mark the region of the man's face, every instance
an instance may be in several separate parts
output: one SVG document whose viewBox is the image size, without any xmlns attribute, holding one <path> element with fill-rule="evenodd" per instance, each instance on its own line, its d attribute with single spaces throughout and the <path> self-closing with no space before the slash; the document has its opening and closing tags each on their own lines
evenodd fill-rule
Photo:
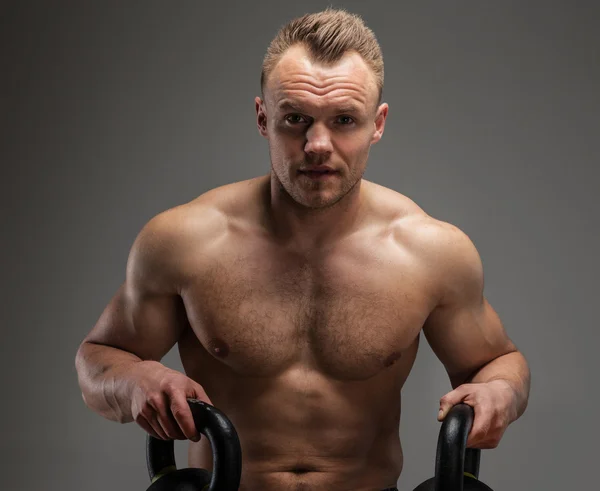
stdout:
<svg viewBox="0 0 600 491">
<path fill-rule="evenodd" d="M 265 101 L 256 98 L 259 132 L 268 139 L 272 171 L 285 190 L 297 203 L 310 208 L 323 208 L 333 205 L 346 195 L 362 177 L 366 168 L 370 147 L 382 137 L 388 109 L 387 103 L 377 107 L 378 91 L 374 76 L 368 66 L 357 53 L 347 53 L 337 64 L 325 66 L 311 61 L 304 47 L 294 46 L 285 53 L 270 76 L 265 88 Z"/>
</svg>

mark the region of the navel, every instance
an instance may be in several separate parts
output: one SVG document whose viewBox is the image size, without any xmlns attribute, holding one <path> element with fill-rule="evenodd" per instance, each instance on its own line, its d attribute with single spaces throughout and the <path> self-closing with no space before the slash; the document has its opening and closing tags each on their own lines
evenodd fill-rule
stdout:
<svg viewBox="0 0 600 491">
<path fill-rule="evenodd" d="M 384 365 L 386 368 L 391 366 L 402 356 L 400 352 L 395 351 L 395 352 L 388 356 L 384 362 Z"/>
<path fill-rule="evenodd" d="M 213 338 L 208 344 L 208 350 L 213 354 L 218 357 L 223 358 L 227 357 L 229 353 L 229 347 L 226 342 L 218 338 Z"/>
</svg>

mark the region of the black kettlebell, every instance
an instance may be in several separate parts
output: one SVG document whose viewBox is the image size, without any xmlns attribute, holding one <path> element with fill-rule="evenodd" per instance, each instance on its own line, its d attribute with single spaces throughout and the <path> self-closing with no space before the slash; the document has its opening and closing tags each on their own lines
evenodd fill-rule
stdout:
<svg viewBox="0 0 600 491">
<path fill-rule="evenodd" d="M 241 477 L 241 449 L 237 432 L 229 419 L 215 407 L 195 399 L 188 399 L 197 430 L 208 438 L 211 445 L 213 460 L 213 473 L 206 469 L 190 468 L 177 470 L 174 453 L 174 440 L 161 440 L 148 435 L 146 448 L 147 454 L 147 466 L 152 483 L 147 491 L 238 491 Z"/>
<path fill-rule="evenodd" d="M 466 442 L 474 420 L 474 412 L 471 406 L 461 403 L 451 409 L 444 420 L 439 434 L 435 468 L 435 477 L 428 480 L 418 486 L 414 491 L 494 491 L 478 479 L 481 450 L 477 449 L 466 449 Z"/>
</svg>

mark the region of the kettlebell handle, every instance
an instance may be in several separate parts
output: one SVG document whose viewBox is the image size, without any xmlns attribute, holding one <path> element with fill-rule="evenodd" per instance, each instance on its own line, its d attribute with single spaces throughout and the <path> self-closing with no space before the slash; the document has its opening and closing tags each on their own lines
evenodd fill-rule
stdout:
<svg viewBox="0 0 600 491">
<path fill-rule="evenodd" d="M 187 399 L 189 404 L 197 430 L 208 438 L 211 446 L 213 457 L 213 468 L 209 491 L 238 490 L 241 477 L 241 449 L 238 435 L 231 421 L 218 409 L 202 401 L 194 399 Z M 157 439 L 148 434 L 147 438 L 146 453 L 148 471 L 151 481 L 155 481 L 165 474 L 176 469 L 174 450 L 174 441 Z"/>
<path fill-rule="evenodd" d="M 463 489 L 463 477 L 465 473 L 477 479 L 479 475 L 480 459 L 481 451 L 477 449 L 466 449 L 468 436 L 474 420 L 474 411 L 472 407 L 463 403 L 454 406 L 449 412 L 443 422 L 439 433 L 436 460 L 435 474 L 436 478 L 434 490 L 439 491 Z"/>
</svg>

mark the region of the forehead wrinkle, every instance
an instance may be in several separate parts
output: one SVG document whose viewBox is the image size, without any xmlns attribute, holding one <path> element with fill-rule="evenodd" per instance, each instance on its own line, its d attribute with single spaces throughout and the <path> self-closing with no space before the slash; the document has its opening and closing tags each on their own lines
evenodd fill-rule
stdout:
<svg viewBox="0 0 600 491">
<path fill-rule="evenodd" d="M 284 110 L 288 108 L 294 110 L 300 111 L 308 109 L 316 109 L 321 110 L 326 109 L 330 109 L 336 112 L 340 112 L 355 111 L 359 112 L 363 110 L 365 106 L 365 102 L 362 98 L 350 97 L 345 94 L 336 95 L 330 94 L 326 96 L 308 96 L 304 93 L 301 94 L 287 93 L 279 102 L 276 107 L 279 110 Z"/>
<path fill-rule="evenodd" d="M 357 80 L 353 80 L 354 77 L 346 73 L 338 74 L 334 74 L 327 76 L 318 76 L 302 71 L 291 70 L 281 74 L 278 81 L 280 86 L 285 87 L 292 86 L 298 84 L 304 84 L 313 88 L 318 91 L 326 91 L 329 86 L 341 85 L 346 87 L 355 86 L 360 89 L 365 90 L 367 86 L 371 84 L 368 76 L 362 76 Z"/>
<path fill-rule="evenodd" d="M 283 90 L 282 92 L 282 96 L 292 99 L 298 97 L 309 99 L 311 98 L 328 99 L 333 99 L 344 98 L 350 100 L 355 100 L 363 104 L 366 100 L 365 94 L 359 90 L 354 90 L 356 89 L 346 87 L 320 91 L 315 91 L 307 90 L 301 87 L 296 87 L 298 88 Z"/>
<path fill-rule="evenodd" d="M 363 84 L 350 81 L 341 81 L 328 84 L 323 84 L 319 85 L 306 80 L 294 80 L 296 81 L 284 82 L 280 85 L 282 90 L 304 90 L 313 91 L 319 95 L 323 95 L 336 90 L 348 90 L 359 93 L 366 92 Z"/>
<path fill-rule="evenodd" d="M 277 92 L 280 106 L 283 101 L 288 100 L 293 103 L 295 101 L 304 101 L 318 106 L 331 104 L 338 100 L 337 105 L 354 105 L 365 106 L 367 103 L 368 95 L 362 85 L 350 82 L 343 83 L 328 87 L 322 88 L 316 87 L 310 83 L 294 81 L 286 84 L 282 83 Z"/>
<path fill-rule="evenodd" d="M 312 74 L 304 72 L 296 72 L 296 73 L 288 71 L 289 72 L 283 74 L 280 78 L 280 84 L 286 84 L 300 82 L 308 83 L 317 87 L 323 88 L 333 84 L 346 82 L 347 83 L 353 83 L 357 85 L 364 85 L 364 80 L 359 81 L 352 81 L 349 74 L 334 74 L 327 76 L 316 76 Z M 360 77 L 364 79 L 368 77 Z"/>
</svg>

